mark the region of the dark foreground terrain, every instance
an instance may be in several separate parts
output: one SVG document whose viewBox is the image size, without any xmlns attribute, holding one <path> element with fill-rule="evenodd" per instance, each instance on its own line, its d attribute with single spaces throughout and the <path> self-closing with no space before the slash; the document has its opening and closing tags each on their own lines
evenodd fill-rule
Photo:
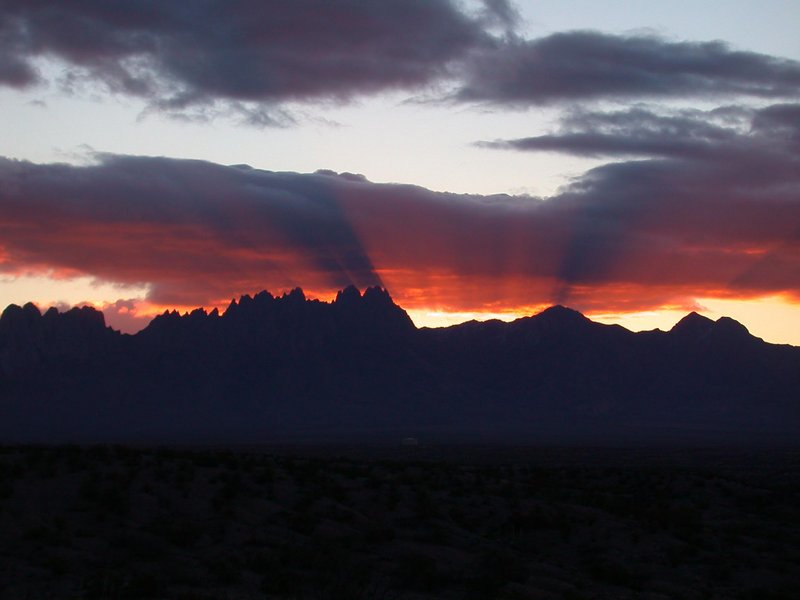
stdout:
<svg viewBox="0 0 800 600">
<path fill-rule="evenodd" d="M 321 448 L 307 447 L 228 450 L 149 449 L 99 446 L 91 447 L 0 447 L 0 598 L 342 599 L 583 598 L 800 598 L 800 450 L 725 451 L 457 448 Z"/>
</svg>

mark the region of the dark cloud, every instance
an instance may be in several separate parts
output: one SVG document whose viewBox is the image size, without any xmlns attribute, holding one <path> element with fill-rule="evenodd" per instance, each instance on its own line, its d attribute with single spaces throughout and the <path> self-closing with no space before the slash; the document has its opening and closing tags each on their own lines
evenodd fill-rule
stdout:
<svg viewBox="0 0 800 600">
<path fill-rule="evenodd" d="M 509 0 L 484 0 L 468 9 L 454 0 L 384 0 L 380 2 L 311 0 L 205 0 L 159 3 L 148 0 L 57 2 L 50 0 L 0 0 L 0 85 L 22 88 L 40 81 L 37 61 L 56 59 L 65 67 L 60 83 L 71 89 L 100 83 L 112 92 L 145 98 L 152 108 L 194 118 L 209 118 L 234 111 L 254 125 L 277 125 L 291 120 L 282 107 L 289 101 L 341 100 L 392 89 L 420 90 L 426 86 L 454 85 L 453 100 L 526 106 L 568 101 L 649 97 L 671 98 L 742 95 L 770 98 L 796 96 L 800 90 L 800 62 L 731 49 L 721 42 L 671 42 L 656 37 L 620 36 L 587 31 L 559 33 L 533 40 L 522 39 L 515 31 L 520 18 Z"/>
<path fill-rule="evenodd" d="M 129 283 L 151 282 L 153 300 L 165 303 L 187 304 L 202 303 L 215 297 L 266 286 L 271 281 L 287 287 L 301 282 L 307 277 L 310 286 L 339 288 L 351 284 L 363 287 L 382 283 L 337 201 L 335 193 L 337 179 L 320 175 L 305 176 L 258 171 L 245 167 L 227 167 L 199 161 L 105 155 L 95 166 L 41 165 L 5 160 L 0 163 L 0 200 L 2 217 L 4 269 L 50 266 L 60 271 L 89 273 L 100 278 Z"/>
<path fill-rule="evenodd" d="M 688 110 L 659 114 L 640 108 L 614 112 L 579 112 L 566 117 L 555 134 L 480 144 L 487 147 L 527 151 L 555 151 L 579 156 L 640 157 L 595 168 L 563 191 L 562 199 L 573 198 L 581 207 L 567 251 L 563 255 L 556 296 L 566 302 L 576 285 L 611 278 L 656 285 L 661 277 L 669 280 L 673 272 L 682 276 L 702 269 L 703 260 L 716 265 L 719 289 L 780 288 L 795 290 L 800 286 L 800 267 L 791 256 L 793 252 L 800 256 L 798 244 L 799 229 L 792 230 L 800 217 L 800 121 L 797 117 L 800 105 L 783 104 L 760 109 L 728 107 L 708 111 Z M 742 270 L 735 263 L 719 259 L 739 252 L 748 266 Z"/>
<path fill-rule="evenodd" d="M 0 0 L 0 82 L 20 88 L 35 81 L 35 58 L 57 58 L 69 65 L 72 81 L 99 81 L 115 92 L 144 97 L 164 109 L 177 110 L 217 102 L 275 104 L 290 100 L 341 98 L 388 89 L 417 87 L 445 75 L 452 61 L 488 41 L 489 15 L 506 23 L 513 17 L 505 1 L 487 0 L 485 15 L 466 13 L 452 0 L 383 0 L 379 2 L 311 0 L 200 0 L 189 2 L 152 2 L 148 0 L 57 2 L 42 0 Z"/>
<path fill-rule="evenodd" d="M 0 85 L 22 88 L 34 84 L 38 78 L 34 69 L 29 65 L 26 55 L 26 42 L 24 32 L 20 30 L 0 13 Z"/>
<path fill-rule="evenodd" d="M 800 93 L 800 63 L 751 52 L 735 51 L 722 42 L 671 42 L 657 37 L 619 36 L 590 31 L 571 31 L 532 40 L 525 40 L 513 37 L 490 50 L 480 53 L 466 65 L 463 85 L 454 98 L 461 101 L 475 101 L 524 107 L 566 101 L 639 98 L 644 97 L 674 98 L 741 95 L 770 98 L 795 97 Z"/>
<path fill-rule="evenodd" d="M 37 77 L 33 69 L 26 63 L 17 59 L 13 56 L 0 56 L 0 84 L 16 87 L 24 87 L 35 82 Z"/>
<path fill-rule="evenodd" d="M 484 146 L 533 151 L 556 151 L 582 156 L 640 156 L 653 158 L 614 163 L 593 169 L 564 191 L 561 199 L 572 198 L 583 205 L 574 238 L 562 262 L 560 293 L 568 293 L 571 284 L 609 277 L 609 269 L 631 281 L 657 284 L 659 279 L 700 270 L 703 260 L 715 261 L 726 254 L 740 252 L 753 258 L 743 271 L 730 262 L 724 271 L 721 260 L 717 268 L 725 288 L 800 288 L 800 260 L 800 232 L 800 105 L 784 104 L 758 109 L 728 107 L 706 112 L 685 110 L 662 116 L 640 108 L 610 113 L 577 113 L 565 119 L 558 134 L 489 143 Z M 649 273 L 635 269 L 648 264 L 660 265 Z M 657 260 L 659 254 L 672 256 L 669 262 Z"/>
<path fill-rule="evenodd" d="M 723 107 L 708 111 L 694 110 L 679 110 L 655 112 L 641 107 L 613 112 L 576 111 L 562 118 L 558 129 L 555 133 L 517 139 L 477 142 L 479 147 L 525 151 L 549 151 L 579 156 L 598 157 L 652 156 L 694 160 L 705 159 L 720 161 L 743 154 L 746 161 L 759 158 L 778 159 L 792 152 L 787 143 L 786 135 L 796 137 L 800 120 L 795 113 L 800 105 L 775 105 L 762 110 L 740 107 Z M 784 135 L 776 135 L 779 129 Z"/>
<path fill-rule="evenodd" d="M 754 132 L 778 137 L 785 141 L 800 145 L 800 104 L 780 104 L 767 107 L 756 112 L 752 122 L 752 128 Z"/>
<path fill-rule="evenodd" d="M 506 32 L 510 33 L 514 31 L 520 21 L 520 14 L 514 5 L 508 0 L 483 0 L 485 6 L 484 17 L 488 23 L 496 22 L 502 26 Z"/>
<path fill-rule="evenodd" d="M 732 107 L 710 113 L 685 111 L 660 116 L 640 109 L 614 113 L 575 113 L 568 123 L 574 135 L 597 136 L 596 152 L 609 155 L 642 154 L 645 158 L 611 163 L 592 169 L 551 198 L 446 194 L 408 185 L 373 183 L 358 175 L 322 171 L 314 174 L 280 173 L 199 161 L 125 156 L 101 156 L 94 166 L 43 165 L 7 160 L 0 161 L 0 268 L 8 273 L 55 269 L 56 273 L 83 274 L 121 283 L 149 283 L 153 303 L 198 306 L 263 288 L 278 292 L 297 285 L 326 294 L 351 282 L 361 287 L 382 283 L 408 308 L 437 306 L 455 310 L 488 310 L 563 301 L 585 310 L 652 308 L 704 296 L 748 297 L 778 293 L 799 295 L 800 283 L 800 163 L 795 105 L 783 104 L 757 110 Z M 578 143 L 570 137 L 562 142 L 565 150 Z M 625 135 L 633 139 L 619 148 Z"/>
<path fill-rule="evenodd" d="M 743 109 L 719 109 L 706 112 L 695 110 L 676 111 L 670 114 L 657 114 L 641 107 L 617 112 L 576 112 L 562 119 L 559 131 L 552 134 L 509 140 L 499 140 L 492 142 L 479 142 L 477 146 L 500 149 L 558 152 L 578 156 L 659 156 L 666 157 L 699 158 L 738 146 L 744 138 L 735 126 L 739 122 L 752 117 L 752 111 Z"/>
</svg>

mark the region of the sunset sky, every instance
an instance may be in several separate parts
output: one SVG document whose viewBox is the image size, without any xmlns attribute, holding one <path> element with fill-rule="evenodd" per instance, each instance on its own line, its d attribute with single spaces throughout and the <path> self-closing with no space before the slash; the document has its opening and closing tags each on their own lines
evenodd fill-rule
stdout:
<svg viewBox="0 0 800 600">
<path fill-rule="evenodd" d="M 344 286 L 384 286 L 419 325 L 444 325 L 475 318 L 515 318 L 557 303 L 632 329 L 668 328 L 689 311 L 731 316 L 768 341 L 800 345 L 800 4 L 795 0 L 650 2 L 456 0 L 198 0 L 193 2 L 0 0 L 0 307 L 32 300 L 41 306 L 92 304 L 104 310 L 108 324 L 132 333 L 165 308 L 225 307 L 232 298 L 266 289 L 277 295 L 299 285 L 308 296 L 329 300 Z"/>
</svg>

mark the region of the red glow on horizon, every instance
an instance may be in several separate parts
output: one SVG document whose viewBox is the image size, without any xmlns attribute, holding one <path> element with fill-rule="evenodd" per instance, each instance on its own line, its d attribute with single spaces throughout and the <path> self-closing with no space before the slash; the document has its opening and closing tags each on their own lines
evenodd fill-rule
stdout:
<svg viewBox="0 0 800 600">
<path fill-rule="evenodd" d="M 590 316 L 643 315 L 701 309 L 700 298 L 749 302 L 761 298 L 780 298 L 781 306 L 799 305 L 796 215 L 790 203 L 761 204 L 733 196 L 691 195 L 675 205 L 663 199 L 642 212 L 617 210 L 600 196 L 570 192 L 544 202 L 533 198 L 445 194 L 408 185 L 382 184 L 333 175 L 310 175 L 237 169 L 195 161 L 118 156 L 90 167 L 14 164 L 13 174 L 22 183 L 3 206 L 1 223 L 3 271 L 13 280 L 16 275 L 34 273 L 61 284 L 78 277 L 122 287 L 118 293 L 88 289 L 83 297 L 69 296 L 70 305 L 85 300 L 105 310 L 110 324 L 131 332 L 165 310 L 188 312 L 199 306 L 224 311 L 233 297 L 266 289 L 276 296 L 300 286 L 308 297 L 329 301 L 346 285 L 386 287 L 398 305 L 414 314 L 524 317 L 552 304 L 563 304 Z M 65 304 L 60 296 L 50 296 L 56 304 Z M 722 207 L 727 211 L 725 220 L 717 218 Z M 80 198 L 82 202 L 63 202 L 64 198 Z"/>
<path fill-rule="evenodd" d="M 658 328 L 668 329 L 689 312 L 696 311 L 714 318 L 733 315 L 755 334 L 773 342 L 800 345 L 800 329 L 776 323 L 769 317 L 780 312 L 782 320 L 800 315 L 800 303 L 795 296 L 785 295 L 768 298 L 744 297 L 714 290 L 692 297 L 682 289 L 671 302 L 664 302 L 659 290 L 642 290 L 635 286 L 607 286 L 574 289 L 576 302 L 566 305 L 599 322 L 616 323 L 635 331 Z M 452 287 L 430 288 L 388 289 L 396 304 L 408 312 L 418 327 L 435 327 L 448 326 L 470 320 L 500 319 L 507 321 L 534 315 L 551 306 L 552 302 L 530 302 L 522 288 L 506 302 L 491 293 L 491 288 L 484 288 L 486 293 L 480 294 L 480 286 L 473 285 L 461 295 Z M 191 304 L 179 305 L 152 303 L 146 300 L 89 303 L 105 313 L 108 325 L 127 333 L 133 333 L 145 327 L 155 317 L 167 311 L 185 314 L 202 307 L 207 312 L 217 309 L 222 315 L 232 300 L 239 301 L 241 295 L 233 295 L 201 306 Z M 324 288 L 315 290 L 303 290 L 307 299 L 331 303 L 340 289 Z M 291 292 L 291 287 L 267 290 L 276 297 Z M 259 292 L 254 290 L 247 294 L 252 296 Z M 547 289 L 547 282 L 543 282 L 542 289 Z M 506 291 L 514 287 L 508 284 Z M 628 295 L 636 292 L 641 295 Z"/>
</svg>

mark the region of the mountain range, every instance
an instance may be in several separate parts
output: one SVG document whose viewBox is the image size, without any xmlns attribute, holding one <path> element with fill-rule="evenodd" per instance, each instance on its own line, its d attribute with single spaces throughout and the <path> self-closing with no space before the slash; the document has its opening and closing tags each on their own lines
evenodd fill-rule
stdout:
<svg viewBox="0 0 800 600">
<path fill-rule="evenodd" d="M 794 441 L 800 430 L 800 348 L 766 343 L 730 317 L 714 321 L 692 312 L 668 331 L 631 332 L 620 326 L 595 323 L 563 305 L 511 322 L 471 322 L 439 329 L 418 328 L 383 288 L 346 288 L 330 303 L 306 299 L 300 288 L 276 298 L 266 291 L 231 302 L 225 311 L 165 312 L 134 336 L 107 328 L 102 313 L 89 307 L 41 312 L 34 304 L 7 307 L 0 318 L 0 442 L 66 442 L 263 443 L 304 440 L 394 441 L 411 435 L 425 441 L 536 443 L 759 443 Z"/>
</svg>

